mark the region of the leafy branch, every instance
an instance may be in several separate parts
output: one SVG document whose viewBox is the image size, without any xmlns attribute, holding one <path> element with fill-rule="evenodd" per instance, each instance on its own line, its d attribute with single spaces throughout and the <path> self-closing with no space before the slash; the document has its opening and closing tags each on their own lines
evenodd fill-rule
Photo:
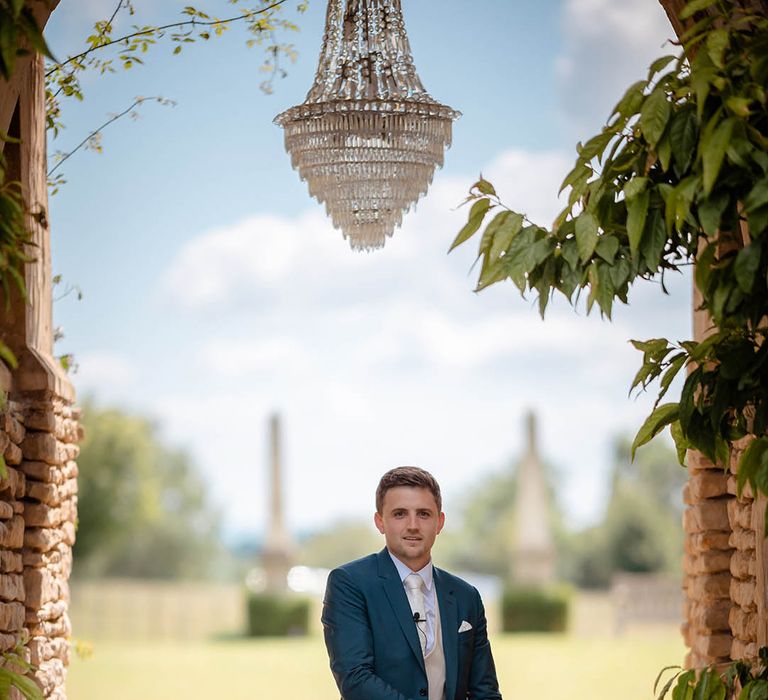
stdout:
<svg viewBox="0 0 768 700">
<path fill-rule="evenodd" d="M 102 151 L 100 137 L 104 129 L 123 117 L 129 115 L 133 118 L 138 118 L 138 114 L 135 109 L 149 101 L 156 102 L 164 106 L 174 106 L 176 103 L 171 100 L 157 96 L 151 97 L 139 97 L 128 107 L 122 111 L 113 115 L 105 122 L 94 130 L 79 143 L 75 148 L 68 152 L 55 154 L 54 159 L 56 162 L 54 166 L 50 168 L 47 174 L 50 179 L 58 168 L 68 159 L 81 149 L 84 148 L 94 150 L 98 152 Z"/>
<path fill-rule="evenodd" d="M 181 12 L 185 19 L 160 25 L 134 26 L 132 31 L 117 37 L 113 36 L 115 19 L 122 9 L 133 15 L 135 11 L 130 0 L 120 0 L 109 20 L 103 20 L 96 23 L 92 34 L 87 38 L 84 50 L 59 62 L 53 61 L 46 73 L 46 91 L 47 125 L 56 137 L 63 127 L 59 101 L 61 96 L 84 100 L 78 75 L 87 69 L 102 73 L 115 72 L 117 65 L 127 70 L 144 62 L 143 56 L 154 45 L 165 39 L 174 44 L 173 54 L 179 54 L 185 45 L 200 40 L 207 41 L 216 36 L 221 36 L 232 24 L 243 23 L 247 31 L 255 36 L 246 42 L 248 46 L 265 45 L 266 58 L 261 69 L 274 75 L 280 74 L 276 57 L 282 54 L 294 61 L 296 53 L 292 45 L 277 43 L 275 30 L 297 31 L 297 25 L 280 17 L 279 12 L 289 0 L 261 0 L 237 15 L 222 19 L 214 17 L 191 6 L 184 7 Z M 307 9 L 307 2 L 299 2 L 297 8 L 300 13 Z M 271 89 L 271 81 L 266 81 L 262 88 L 268 93 Z M 117 49 L 117 53 L 107 51 L 105 58 L 102 53 L 109 48 Z M 229 0 L 232 5 L 240 4 L 241 0 Z"/>
<path fill-rule="evenodd" d="M 468 221 L 453 241 L 451 250 L 481 232 L 477 258 L 481 263 L 477 291 L 509 279 L 523 295 L 535 294 L 542 317 L 553 295 L 559 293 L 574 305 L 585 292 L 587 313 L 596 306 L 609 319 L 616 299 L 627 304 L 630 287 L 639 279 L 658 279 L 665 293 L 664 276 L 696 263 L 695 282 L 712 325 L 707 340 L 673 343 L 663 338 L 633 343 L 643 354 L 643 363 L 631 386 L 643 390 L 656 380 L 661 384 L 655 407 L 634 441 L 633 451 L 670 425 L 682 461 L 688 447 L 699 450 L 716 463 L 727 464 L 730 442 L 748 435 L 757 436 L 756 445 L 741 461 L 742 478 L 768 493 L 768 395 L 764 392 L 768 382 L 768 235 L 768 18 L 734 9 L 722 0 L 697 0 L 687 5 L 680 17 L 694 22 L 681 38 L 683 53 L 660 58 L 651 65 L 646 79 L 634 83 L 619 101 L 601 132 L 577 148 L 578 158 L 561 185 L 568 195 L 566 206 L 548 229 L 503 206 L 493 185 L 481 177 L 470 189 Z M 684 367 L 689 374 L 677 402 L 660 404 L 675 378 Z"/>
</svg>

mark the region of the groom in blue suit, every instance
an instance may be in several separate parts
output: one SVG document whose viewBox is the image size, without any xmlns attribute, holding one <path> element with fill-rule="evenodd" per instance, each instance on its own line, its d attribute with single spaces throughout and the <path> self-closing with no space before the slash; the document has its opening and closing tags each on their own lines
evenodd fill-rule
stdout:
<svg viewBox="0 0 768 700">
<path fill-rule="evenodd" d="M 380 552 L 344 565 L 332 571 L 328 580 L 322 615 L 324 634 L 332 671 L 343 700 L 501 700 L 494 664 L 487 635 L 484 608 L 477 590 L 461 579 L 431 565 L 431 549 L 444 523 L 439 485 L 430 473 L 415 467 L 400 467 L 385 473 L 377 488 L 375 522 L 377 528 L 385 537 L 386 547 Z"/>
</svg>

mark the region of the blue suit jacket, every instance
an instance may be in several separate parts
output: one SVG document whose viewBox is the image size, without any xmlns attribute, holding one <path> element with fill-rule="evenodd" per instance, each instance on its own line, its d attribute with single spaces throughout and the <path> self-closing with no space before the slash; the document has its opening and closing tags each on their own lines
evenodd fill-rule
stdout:
<svg viewBox="0 0 768 700">
<path fill-rule="evenodd" d="M 328 579 L 322 615 L 324 634 L 332 671 L 343 700 L 416 700 L 427 696 L 427 678 L 416 627 L 402 582 L 386 548 L 379 553 L 354 561 L 332 571 Z M 478 591 L 463 580 L 435 567 L 434 579 L 441 620 L 443 647 L 446 665 L 445 700 L 501 700 L 487 632 L 484 608 Z M 460 634 L 458 630 L 463 621 L 470 623 L 471 629 Z"/>
</svg>

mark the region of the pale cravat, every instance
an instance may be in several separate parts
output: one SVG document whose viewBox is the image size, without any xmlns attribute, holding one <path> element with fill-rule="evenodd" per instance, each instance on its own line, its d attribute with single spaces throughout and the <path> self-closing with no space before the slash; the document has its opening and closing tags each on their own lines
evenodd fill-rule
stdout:
<svg viewBox="0 0 768 700">
<path fill-rule="evenodd" d="M 423 579 L 417 573 L 411 573 L 405 578 L 404 583 L 407 595 L 411 609 L 414 614 L 418 613 L 418 621 L 416 625 L 422 652 L 425 653 L 427 642 L 427 632 L 426 609 L 423 588 Z"/>
</svg>

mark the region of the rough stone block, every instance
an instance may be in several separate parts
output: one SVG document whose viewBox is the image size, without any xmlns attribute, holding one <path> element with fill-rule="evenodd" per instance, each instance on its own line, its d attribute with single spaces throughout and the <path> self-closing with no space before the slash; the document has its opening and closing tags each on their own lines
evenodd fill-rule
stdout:
<svg viewBox="0 0 768 700">
<path fill-rule="evenodd" d="M 67 615 L 52 621 L 42 621 L 38 623 L 28 625 L 30 634 L 34 636 L 59 637 L 67 637 L 71 635 L 71 624 Z"/>
<path fill-rule="evenodd" d="M 59 454 L 59 445 L 55 437 L 51 433 L 37 432 L 29 432 L 22 443 L 21 447 L 26 460 L 42 462 L 52 465 L 58 464 L 61 462 Z"/>
<path fill-rule="evenodd" d="M 728 531 L 730 528 L 728 517 L 727 504 L 728 499 L 713 499 L 701 502 L 686 509 L 683 516 L 684 529 L 689 533 L 708 531 L 706 530 L 724 531 Z"/>
<path fill-rule="evenodd" d="M 50 465 L 44 462 L 36 461 L 26 461 L 21 464 L 21 471 L 30 479 L 47 483 L 61 484 L 64 480 L 61 469 L 54 465 Z"/>
<path fill-rule="evenodd" d="M 30 408 L 25 411 L 24 422 L 28 429 L 49 433 L 55 432 L 56 426 L 56 419 L 52 408 Z"/>
<path fill-rule="evenodd" d="M 3 414 L 1 425 L 2 429 L 9 437 L 12 442 L 18 445 L 22 442 L 25 436 L 25 428 L 23 424 L 12 415 L 7 412 Z"/>
<path fill-rule="evenodd" d="M 4 451 L 3 456 L 7 465 L 11 465 L 15 466 L 21 463 L 23 456 L 21 448 L 12 442 L 9 442 Z"/>
<path fill-rule="evenodd" d="M 62 478 L 65 482 L 65 480 L 75 479 L 79 475 L 78 467 L 76 461 L 70 461 L 65 463 L 61 471 Z"/>
<path fill-rule="evenodd" d="M 5 501 L 0 501 L 0 520 L 8 520 L 12 518 L 14 514 L 14 509 L 12 503 Z"/>
<path fill-rule="evenodd" d="M 29 481 L 27 488 L 27 497 L 52 506 L 59 505 L 60 501 L 60 494 L 59 489 L 55 484 L 36 481 Z"/>
<path fill-rule="evenodd" d="M 692 577 L 688 592 L 689 597 L 694 601 L 703 602 L 708 602 L 720 599 L 728 599 L 730 595 L 730 588 L 731 578 L 730 573 L 722 573 L 718 574 L 704 575 Z"/>
<path fill-rule="evenodd" d="M 22 555 L 20 553 L 7 550 L 0 550 L 0 573 L 20 573 L 23 569 Z"/>
<path fill-rule="evenodd" d="M 732 546 L 729 541 L 729 532 L 725 531 L 707 531 L 709 532 L 694 533 L 688 534 L 685 539 L 685 546 L 687 552 L 696 553 L 712 550 L 729 550 Z"/>
<path fill-rule="evenodd" d="M 16 468 L 9 467 L 7 470 L 7 476 L 0 480 L 0 493 L 7 494 L 13 499 L 23 497 L 24 493 L 24 475 Z"/>
<path fill-rule="evenodd" d="M 0 653 L 6 652 L 12 649 L 16 646 L 18 640 L 16 635 L 12 634 L 0 634 Z"/>
<path fill-rule="evenodd" d="M 746 529 L 750 529 L 752 525 L 752 501 L 745 502 L 738 499 L 729 499 L 727 508 L 729 521 L 732 529 L 738 527 Z"/>
<path fill-rule="evenodd" d="M 24 580 L 20 574 L 0 574 L 0 599 L 7 601 L 24 601 L 25 597 Z"/>
<path fill-rule="evenodd" d="M 746 610 L 751 611 L 756 610 L 756 585 L 754 580 L 740 581 L 736 579 L 732 579 L 730 583 L 730 596 L 732 601 L 737 605 Z"/>
<path fill-rule="evenodd" d="M 729 537 L 729 544 L 740 551 L 750 551 L 754 552 L 755 548 L 756 537 L 755 532 L 750 529 L 737 528 L 733 530 Z"/>
<path fill-rule="evenodd" d="M 69 659 L 69 643 L 64 639 L 59 637 L 51 639 L 43 637 L 36 637 L 31 639 L 28 645 L 30 652 L 30 660 L 33 665 L 38 666 L 45 662 L 55 658 L 67 663 Z"/>
<path fill-rule="evenodd" d="M 730 610 L 729 617 L 729 623 L 733 636 L 744 642 L 756 642 L 757 638 L 757 615 L 747 613 L 739 607 L 735 606 Z"/>
<path fill-rule="evenodd" d="M 67 603 L 63 600 L 46 603 L 37 609 L 26 608 L 26 621 L 29 623 L 38 623 L 44 621 L 54 621 L 66 614 L 67 610 Z"/>
<path fill-rule="evenodd" d="M 730 495 L 738 496 L 744 500 L 754 500 L 754 495 L 752 489 L 749 483 L 745 483 L 740 494 L 738 492 L 738 486 L 736 477 L 733 475 L 729 475 L 728 479 L 727 490 Z"/>
<path fill-rule="evenodd" d="M 682 500 L 685 505 L 692 505 L 698 500 L 692 496 L 690 488 L 690 483 L 686 482 L 683 487 L 682 494 Z"/>
<path fill-rule="evenodd" d="M 730 567 L 731 574 L 737 579 L 745 579 L 754 578 L 756 574 L 756 561 L 754 556 L 754 552 L 735 551 L 731 558 Z"/>
<path fill-rule="evenodd" d="M 73 522 L 66 522 L 61 525 L 60 529 L 62 534 L 62 541 L 71 547 L 75 544 L 76 536 L 76 530 L 75 526 Z"/>
<path fill-rule="evenodd" d="M 691 496 L 697 501 L 722 496 L 727 494 L 727 476 L 724 472 L 708 470 L 694 473 L 690 476 L 689 483 Z"/>
<path fill-rule="evenodd" d="M 24 584 L 26 588 L 26 604 L 28 608 L 37 609 L 46 603 L 58 601 L 60 598 L 60 587 L 59 582 L 56 576 L 46 568 L 38 569 L 26 569 L 24 572 Z"/>
<path fill-rule="evenodd" d="M 12 603 L 0 603 L 0 631 L 5 632 L 14 632 L 23 628 L 25 621 L 25 608 L 23 603 L 18 602 Z"/>
<path fill-rule="evenodd" d="M 24 521 L 20 515 L 16 515 L 10 521 L 0 522 L 0 547 L 7 549 L 20 549 L 24 543 L 24 534 L 25 530 Z"/>
<path fill-rule="evenodd" d="M 724 551 L 716 550 L 705 551 L 696 556 L 686 556 L 684 559 L 685 572 L 694 575 L 718 573 L 730 570 L 731 550 Z"/>
<path fill-rule="evenodd" d="M 23 542 L 25 546 L 31 549 L 44 552 L 49 551 L 61 542 L 64 536 L 62 528 L 28 528 L 24 533 Z"/>
<path fill-rule="evenodd" d="M 731 656 L 733 660 L 743 660 L 752 661 L 757 659 L 757 644 L 753 642 L 745 642 L 735 638 L 732 645 Z"/>
<path fill-rule="evenodd" d="M 694 639 L 692 648 L 695 653 L 710 660 L 709 664 L 719 659 L 729 657 L 733 640 L 731 634 L 715 634 L 711 635 L 699 635 Z"/>
<path fill-rule="evenodd" d="M 722 468 L 716 466 L 700 452 L 693 450 L 688 450 L 686 458 L 686 461 L 688 465 L 689 471 L 704 470 L 717 470 L 723 472 Z"/>
<path fill-rule="evenodd" d="M 707 630 L 729 632 L 729 614 L 732 608 L 731 600 L 724 599 L 708 604 L 694 604 L 691 608 L 690 613 L 686 616 L 693 628 L 699 630 Z"/>
<path fill-rule="evenodd" d="M 61 509 L 48 506 L 44 504 L 38 504 L 30 503 L 26 505 L 25 520 L 28 527 L 57 527 L 63 521 Z"/>
</svg>

